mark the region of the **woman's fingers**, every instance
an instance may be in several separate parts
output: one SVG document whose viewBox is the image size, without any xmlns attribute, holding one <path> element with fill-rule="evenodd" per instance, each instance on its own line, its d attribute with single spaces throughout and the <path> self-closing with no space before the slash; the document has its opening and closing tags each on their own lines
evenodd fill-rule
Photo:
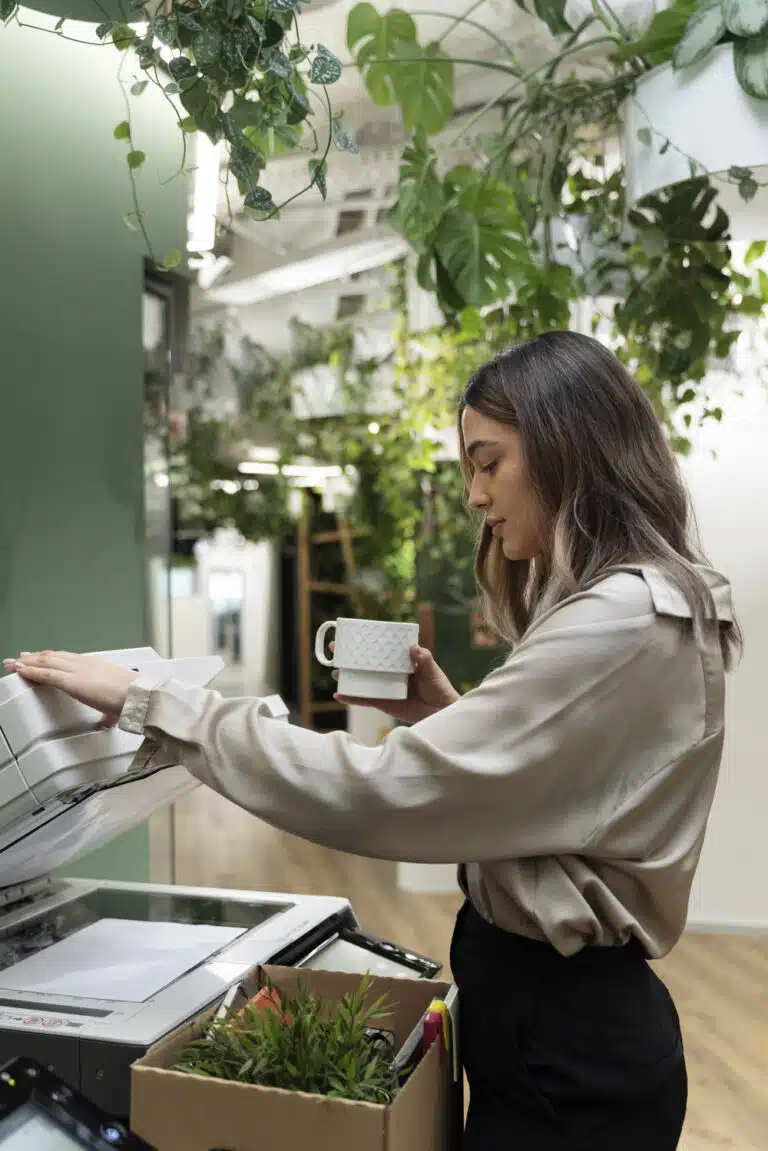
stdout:
<svg viewBox="0 0 768 1151">
<path fill-rule="evenodd" d="M 17 658 L 3 660 L 4 667 L 16 671 L 22 668 L 44 668 L 62 671 L 71 671 L 75 669 L 76 657 L 70 652 L 45 650 L 37 652 L 21 652 Z"/>
<path fill-rule="evenodd" d="M 19 658 L 20 662 L 25 665 L 57 669 L 70 671 L 74 669 L 78 657 L 71 653 L 64 651 L 45 650 L 40 652 L 22 652 Z"/>
<path fill-rule="evenodd" d="M 65 687 L 69 680 L 69 672 L 65 669 L 28 664 L 17 661 L 14 670 L 26 680 L 59 688 Z"/>
</svg>

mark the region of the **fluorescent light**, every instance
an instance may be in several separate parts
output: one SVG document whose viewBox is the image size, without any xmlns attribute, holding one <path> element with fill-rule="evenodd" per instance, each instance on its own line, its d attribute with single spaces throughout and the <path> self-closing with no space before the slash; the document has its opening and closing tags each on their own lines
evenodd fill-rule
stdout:
<svg viewBox="0 0 768 1151">
<path fill-rule="evenodd" d="M 290 477 L 310 478 L 315 479 L 338 478 L 343 474 L 340 466 L 333 466 L 313 465 L 309 464 L 307 465 L 285 465 L 282 469 L 283 474 Z"/>
<path fill-rule="evenodd" d="M 278 475 L 280 470 L 276 464 L 260 461 L 243 461 L 238 466 L 238 471 L 243 474 L 250 475 Z"/>
<path fill-rule="evenodd" d="M 220 169 L 220 145 L 212 143 L 203 132 L 199 131 L 195 135 L 196 167 L 194 175 L 193 208 L 188 218 L 188 236 L 187 247 L 189 251 L 203 253 L 212 251 L 215 245 Z"/>
<path fill-rule="evenodd" d="M 206 296 L 217 302 L 237 306 L 248 306 L 279 296 L 339 280 L 347 276 L 382 266 L 404 255 L 408 249 L 405 241 L 395 234 L 384 233 L 362 241 L 326 248 L 320 253 L 279 266 L 239 281 L 213 288 Z"/>
</svg>

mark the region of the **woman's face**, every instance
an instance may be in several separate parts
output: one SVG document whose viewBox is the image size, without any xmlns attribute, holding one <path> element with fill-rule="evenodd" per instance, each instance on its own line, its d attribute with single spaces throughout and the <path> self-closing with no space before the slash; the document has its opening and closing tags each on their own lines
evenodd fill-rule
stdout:
<svg viewBox="0 0 768 1151">
<path fill-rule="evenodd" d="M 506 558 L 513 561 L 533 559 L 542 553 L 546 546 L 545 518 L 524 466 L 521 437 L 515 427 L 497 422 L 468 406 L 462 414 L 462 434 L 472 473 L 469 501 L 471 507 L 482 511 Z"/>
</svg>

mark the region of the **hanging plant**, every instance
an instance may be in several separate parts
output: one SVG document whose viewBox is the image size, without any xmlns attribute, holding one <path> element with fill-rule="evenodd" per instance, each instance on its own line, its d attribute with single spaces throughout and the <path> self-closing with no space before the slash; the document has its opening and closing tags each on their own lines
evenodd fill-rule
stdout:
<svg viewBox="0 0 768 1151">
<path fill-rule="evenodd" d="M 160 4 L 127 0 L 123 20 L 102 20 L 95 29 L 96 44 L 112 45 L 120 56 L 119 79 L 125 96 L 126 116 L 114 129 L 115 138 L 125 143 L 127 166 L 135 204 L 125 223 L 142 233 L 150 258 L 156 260 L 144 213 L 140 205 L 135 176 L 147 159 L 133 133 L 130 98 L 139 98 L 151 84 L 162 92 L 179 127 L 181 154 L 178 176 L 187 172 L 187 137 L 198 131 L 222 146 L 224 167 L 236 180 L 248 214 L 260 220 L 276 217 L 284 203 L 262 182 L 269 159 L 299 147 L 307 134 L 311 141 L 306 185 L 290 199 L 316 188 L 324 199 L 327 193 L 328 157 L 332 147 L 353 153 L 358 149 L 340 114 L 334 113 L 328 90 L 341 76 L 341 62 L 324 44 L 304 45 L 300 35 L 298 11 L 307 0 L 170 0 Z M 22 20 L 17 0 L 0 0 L 0 21 L 35 27 Z M 163 267 L 177 266 L 182 257 L 177 251 L 164 257 Z M 66 13 L 55 26 L 55 33 L 67 40 Z M 94 19 L 101 19 L 102 5 L 93 0 Z M 319 109 L 318 128 L 312 125 Z"/>
<path fill-rule="evenodd" d="M 691 178 L 630 206 L 625 171 L 611 147 L 620 132 L 624 106 L 651 65 L 671 56 L 684 37 L 695 7 L 693 0 L 682 0 L 655 16 L 641 41 L 633 38 L 610 7 L 599 0 L 576 28 L 568 29 L 563 4 L 541 2 L 533 7 L 556 38 L 547 60 L 525 69 L 511 48 L 474 18 L 466 22 L 502 49 L 499 60 L 472 61 L 446 55 L 442 41 L 422 45 L 414 21 L 398 9 L 380 14 L 371 3 L 358 4 L 350 13 L 346 39 L 374 101 L 399 105 L 405 128 L 415 125 L 401 157 L 398 198 L 389 220 L 416 252 L 419 285 L 435 294 L 447 319 L 460 326 L 466 309 L 500 309 L 511 319 L 510 341 L 572 324 L 574 309 L 596 300 L 593 325 L 612 344 L 648 391 L 677 451 L 687 451 L 694 409 L 715 420 L 723 413 L 706 399 L 706 374 L 712 362 L 726 357 L 746 317 L 759 316 L 767 303 L 758 275 L 739 272 L 732 266 L 727 215 L 717 208 L 715 190 L 690 157 Z M 428 124 L 417 114 L 425 92 L 442 92 L 453 64 L 495 69 L 506 84 L 447 139 L 445 133 L 456 113 L 452 88 L 439 100 L 431 99 Z M 473 166 L 447 166 L 445 156 L 458 145 L 470 147 L 477 159 Z M 734 174 L 746 199 L 758 188 L 750 171 Z M 501 111 L 501 126 L 488 131 L 486 113 Z M 578 58 L 591 62 L 589 72 L 571 70 Z M 464 19 L 437 12 L 452 28 Z M 661 150 L 676 146 L 673 141 L 658 140 Z"/>
</svg>

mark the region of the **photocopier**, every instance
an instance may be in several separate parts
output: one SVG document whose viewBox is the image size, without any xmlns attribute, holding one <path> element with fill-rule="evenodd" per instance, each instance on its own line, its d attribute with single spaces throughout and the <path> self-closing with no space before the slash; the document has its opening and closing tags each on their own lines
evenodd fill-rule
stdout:
<svg viewBox="0 0 768 1151">
<path fill-rule="evenodd" d="M 69 862 L 139 824 L 199 785 L 181 765 L 160 761 L 143 770 L 131 769 L 141 737 L 101 726 L 99 714 L 53 689 L 33 686 L 14 673 L 0 680 L 0 1065 L 17 1056 L 33 1057 L 112 1115 L 129 1115 L 131 1063 L 164 1035 L 223 996 L 252 965 L 264 962 L 425 978 L 438 974 L 440 964 L 362 932 L 349 901 L 339 898 L 60 877 Z M 153 667 L 183 681 L 206 687 L 223 667 L 218 656 L 164 660 L 150 648 L 97 653 L 117 664 L 141 670 Z M 268 700 L 274 718 L 287 720 L 287 710 L 278 695 Z"/>
</svg>

